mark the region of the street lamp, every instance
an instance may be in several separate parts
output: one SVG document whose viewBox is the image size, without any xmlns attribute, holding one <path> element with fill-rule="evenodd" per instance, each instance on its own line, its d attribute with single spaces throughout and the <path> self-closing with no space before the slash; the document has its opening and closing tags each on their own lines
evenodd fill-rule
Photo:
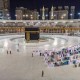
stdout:
<svg viewBox="0 0 80 80">
<path fill-rule="evenodd" d="M 25 17 L 25 15 L 22 16 Z"/>
<path fill-rule="evenodd" d="M 70 19 L 73 19 L 73 15 L 74 14 L 70 13 Z"/>
<path fill-rule="evenodd" d="M 27 13 L 25 16 L 26 21 L 27 20 L 28 20 L 29 15 Z"/>
<path fill-rule="evenodd" d="M 64 16 L 61 16 L 62 21 L 64 18 Z"/>
<path fill-rule="evenodd" d="M 53 15 L 55 20 L 56 18 L 57 20 L 57 15 L 56 14 Z"/>
<path fill-rule="evenodd" d="M 79 20 L 80 18 L 80 12 L 78 14 L 79 16 Z"/>
<path fill-rule="evenodd" d="M 54 18 L 56 16 L 54 13 Z"/>
<path fill-rule="evenodd" d="M 26 16 L 27 17 L 28 17 L 27 13 Z"/>
<path fill-rule="evenodd" d="M 16 15 L 15 15 L 16 17 L 18 16 Z"/>
<path fill-rule="evenodd" d="M 65 19 L 66 15 L 67 14 L 63 14 L 61 17 L 61 19 Z"/>
<path fill-rule="evenodd" d="M 40 18 L 40 14 L 38 14 L 38 21 Z"/>
<path fill-rule="evenodd" d="M 37 16 L 40 17 L 40 15 Z"/>
<path fill-rule="evenodd" d="M 45 15 L 46 20 L 48 20 L 48 14 Z"/>
<path fill-rule="evenodd" d="M 16 20 L 17 18 L 17 13 L 15 16 Z"/>
<path fill-rule="evenodd" d="M 6 15 L 9 16 L 9 14 Z"/>
<path fill-rule="evenodd" d="M 46 14 L 46 17 L 48 17 L 48 14 Z"/>
</svg>

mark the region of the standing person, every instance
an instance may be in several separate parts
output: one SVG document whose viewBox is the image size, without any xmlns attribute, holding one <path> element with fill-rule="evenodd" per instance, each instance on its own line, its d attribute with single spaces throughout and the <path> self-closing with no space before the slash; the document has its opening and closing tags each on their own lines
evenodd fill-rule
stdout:
<svg viewBox="0 0 80 80">
<path fill-rule="evenodd" d="M 11 55 L 11 50 L 10 53 Z"/>
<path fill-rule="evenodd" d="M 32 52 L 32 56 L 33 58 L 33 54 Z"/>
<path fill-rule="evenodd" d="M 40 56 L 42 56 L 42 53 L 40 51 Z"/>
<path fill-rule="evenodd" d="M 18 46 L 19 48 L 19 44 L 18 42 Z"/>
<path fill-rule="evenodd" d="M 44 75 L 44 71 L 42 69 L 42 78 Z"/>
<path fill-rule="evenodd" d="M 7 53 L 8 55 L 8 51 L 7 49 Z"/>
<path fill-rule="evenodd" d="M 78 66 L 80 67 L 80 61 Z"/>
<path fill-rule="evenodd" d="M 17 52 L 19 52 L 19 49 L 17 49 Z"/>
<path fill-rule="evenodd" d="M 78 67 L 80 67 L 80 55 L 78 58 Z"/>
</svg>

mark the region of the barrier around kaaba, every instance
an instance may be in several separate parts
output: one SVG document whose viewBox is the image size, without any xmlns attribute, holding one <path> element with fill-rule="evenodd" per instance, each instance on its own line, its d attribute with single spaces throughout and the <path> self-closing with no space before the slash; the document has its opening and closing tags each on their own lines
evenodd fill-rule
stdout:
<svg viewBox="0 0 80 80">
<path fill-rule="evenodd" d="M 25 30 L 25 40 L 28 42 L 34 40 L 39 41 L 40 35 L 39 34 L 40 32 L 38 27 L 26 27 Z"/>
</svg>

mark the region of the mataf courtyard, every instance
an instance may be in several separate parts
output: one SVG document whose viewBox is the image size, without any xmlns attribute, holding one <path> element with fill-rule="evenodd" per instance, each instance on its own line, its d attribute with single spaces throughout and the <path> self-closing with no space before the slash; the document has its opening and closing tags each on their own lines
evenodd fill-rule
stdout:
<svg viewBox="0 0 80 80">
<path fill-rule="evenodd" d="M 49 50 L 58 51 L 64 48 L 74 48 L 79 46 L 80 44 L 80 37 L 78 36 L 73 36 L 61 35 L 57 35 L 41 34 L 40 37 L 45 39 L 38 42 L 31 43 L 26 43 L 24 39 L 24 34 L 20 34 L 20 35 L 16 33 L 17 34 L 1 34 L 0 37 L 0 80 L 80 80 L 80 67 L 74 67 L 74 65 L 73 64 L 61 66 L 56 66 L 58 67 L 53 66 L 49 66 L 45 63 L 44 56 L 40 56 L 39 53 L 39 52 L 44 53 L 44 51 Z M 44 71 L 44 75 L 42 78 L 41 74 L 42 76 L 42 70 Z M 33 52 L 33 56 L 32 58 L 32 54 Z M 11 50 L 11 55 L 10 53 Z"/>
</svg>

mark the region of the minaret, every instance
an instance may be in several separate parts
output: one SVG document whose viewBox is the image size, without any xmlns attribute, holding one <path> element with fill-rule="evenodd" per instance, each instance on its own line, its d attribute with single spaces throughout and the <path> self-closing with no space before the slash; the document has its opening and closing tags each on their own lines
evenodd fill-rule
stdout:
<svg viewBox="0 0 80 80">
<path fill-rule="evenodd" d="M 43 5 L 42 12 L 42 20 L 45 20 L 45 9 Z"/>
<path fill-rule="evenodd" d="M 54 19 L 54 7 L 52 5 L 51 12 L 51 20 Z"/>
</svg>

